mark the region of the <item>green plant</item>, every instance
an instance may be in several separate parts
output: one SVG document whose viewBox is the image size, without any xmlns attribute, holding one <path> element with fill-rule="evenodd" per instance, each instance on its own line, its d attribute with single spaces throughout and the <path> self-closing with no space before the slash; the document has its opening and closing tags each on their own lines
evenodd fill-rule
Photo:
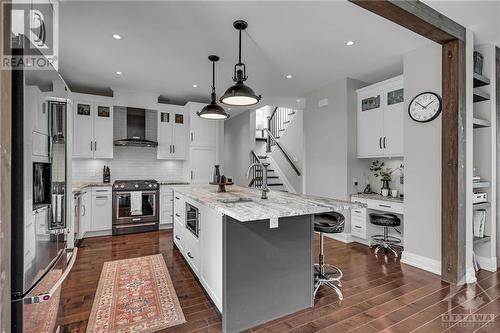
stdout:
<svg viewBox="0 0 500 333">
<path fill-rule="evenodd" d="M 373 171 L 374 175 L 376 178 L 380 178 L 382 181 L 386 181 L 390 182 L 392 179 L 392 175 L 394 171 L 399 170 L 401 168 L 393 169 L 385 167 L 385 163 L 378 160 L 375 161 L 373 161 L 371 166 L 370 167 L 370 171 Z"/>
</svg>

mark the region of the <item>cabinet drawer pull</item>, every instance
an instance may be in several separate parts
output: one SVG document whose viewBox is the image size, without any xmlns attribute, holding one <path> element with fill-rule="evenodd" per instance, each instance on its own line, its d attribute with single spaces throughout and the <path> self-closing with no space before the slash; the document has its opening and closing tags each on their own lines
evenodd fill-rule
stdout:
<svg viewBox="0 0 500 333">
<path fill-rule="evenodd" d="M 175 235 L 175 238 L 178 240 L 182 239 L 177 235 Z"/>
<path fill-rule="evenodd" d="M 180 218 L 180 216 L 177 212 L 175 215 L 175 216 Z"/>
<path fill-rule="evenodd" d="M 99 199 L 108 199 L 108 196 L 97 196 L 94 198 Z"/>
<path fill-rule="evenodd" d="M 194 259 L 194 258 L 189 251 L 187 254 L 189 258 Z"/>
<path fill-rule="evenodd" d="M 387 208 L 393 208 L 389 205 L 380 204 L 377 206 Z"/>
<path fill-rule="evenodd" d="M 359 210 L 354 210 L 354 212 L 361 214 L 363 212 Z"/>
<path fill-rule="evenodd" d="M 94 191 L 99 192 L 109 192 L 109 190 L 107 189 L 97 189 Z"/>
<path fill-rule="evenodd" d="M 362 228 L 361 226 L 357 226 L 356 224 L 355 228 L 359 229 L 363 229 Z"/>
<path fill-rule="evenodd" d="M 176 200 L 180 200 L 180 198 L 176 196 L 175 197 Z"/>
</svg>

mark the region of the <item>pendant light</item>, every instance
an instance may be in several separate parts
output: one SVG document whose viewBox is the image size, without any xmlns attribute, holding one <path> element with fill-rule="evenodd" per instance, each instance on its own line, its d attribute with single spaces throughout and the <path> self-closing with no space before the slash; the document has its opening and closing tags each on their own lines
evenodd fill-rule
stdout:
<svg viewBox="0 0 500 333">
<path fill-rule="evenodd" d="M 218 105 L 216 101 L 215 80 L 215 64 L 219 59 L 219 57 L 215 55 L 211 55 L 207 58 L 212 62 L 212 85 L 211 100 L 210 104 L 206 105 L 201 111 L 197 113 L 199 117 L 207 119 L 220 120 L 229 118 L 229 116 L 222 107 Z"/>
<path fill-rule="evenodd" d="M 220 100 L 223 104 L 234 106 L 249 106 L 257 104 L 261 98 L 260 94 L 258 97 L 250 87 L 245 85 L 244 83 L 247 79 L 245 64 L 241 62 L 241 37 L 242 31 L 248 27 L 248 23 L 242 20 L 238 20 L 233 23 L 234 28 L 239 31 L 239 62 L 234 67 L 234 75 L 232 79 L 236 84 L 227 89 L 225 93 Z"/>
</svg>

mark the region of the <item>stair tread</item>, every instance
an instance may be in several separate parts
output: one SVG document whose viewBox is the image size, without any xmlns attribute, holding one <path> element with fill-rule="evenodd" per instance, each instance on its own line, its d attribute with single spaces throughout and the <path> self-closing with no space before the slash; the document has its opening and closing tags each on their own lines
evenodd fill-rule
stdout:
<svg viewBox="0 0 500 333">
<path fill-rule="evenodd" d="M 283 186 L 283 183 L 268 183 L 268 186 Z"/>
<path fill-rule="evenodd" d="M 290 123 L 290 121 L 285 121 L 282 123 L 286 124 Z"/>
<path fill-rule="evenodd" d="M 267 141 L 267 138 L 256 137 L 256 141 Z"/>
<path fill-rule="evenodd" d="M 266 178 L 271 179 L 279 179 L 279 177 L 277 176 L 269 176 Z M 263 177 L 255 177 L 255 180 L 263 180 Z"/>
</svg>

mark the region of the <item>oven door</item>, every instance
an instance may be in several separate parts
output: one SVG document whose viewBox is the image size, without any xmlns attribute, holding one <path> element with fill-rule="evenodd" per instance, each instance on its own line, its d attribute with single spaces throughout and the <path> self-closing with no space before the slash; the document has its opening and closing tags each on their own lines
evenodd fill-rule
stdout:
<svg viewBox="0 0 500 333">
<path fill-rule="evenodd" d="M 142 214 L 138 215 L 132 214 L 131 205 L 131 192 L 114 192 L 113 197 L 114 195 L 113 208 L 114 212 L 113 216 L 114 220 L 114 224 L 125 224 L 134 223 L 153 222 L 158 221 L 157 205 L 158 195 L 158 191 L 142 191 Z"/>
</svg>

